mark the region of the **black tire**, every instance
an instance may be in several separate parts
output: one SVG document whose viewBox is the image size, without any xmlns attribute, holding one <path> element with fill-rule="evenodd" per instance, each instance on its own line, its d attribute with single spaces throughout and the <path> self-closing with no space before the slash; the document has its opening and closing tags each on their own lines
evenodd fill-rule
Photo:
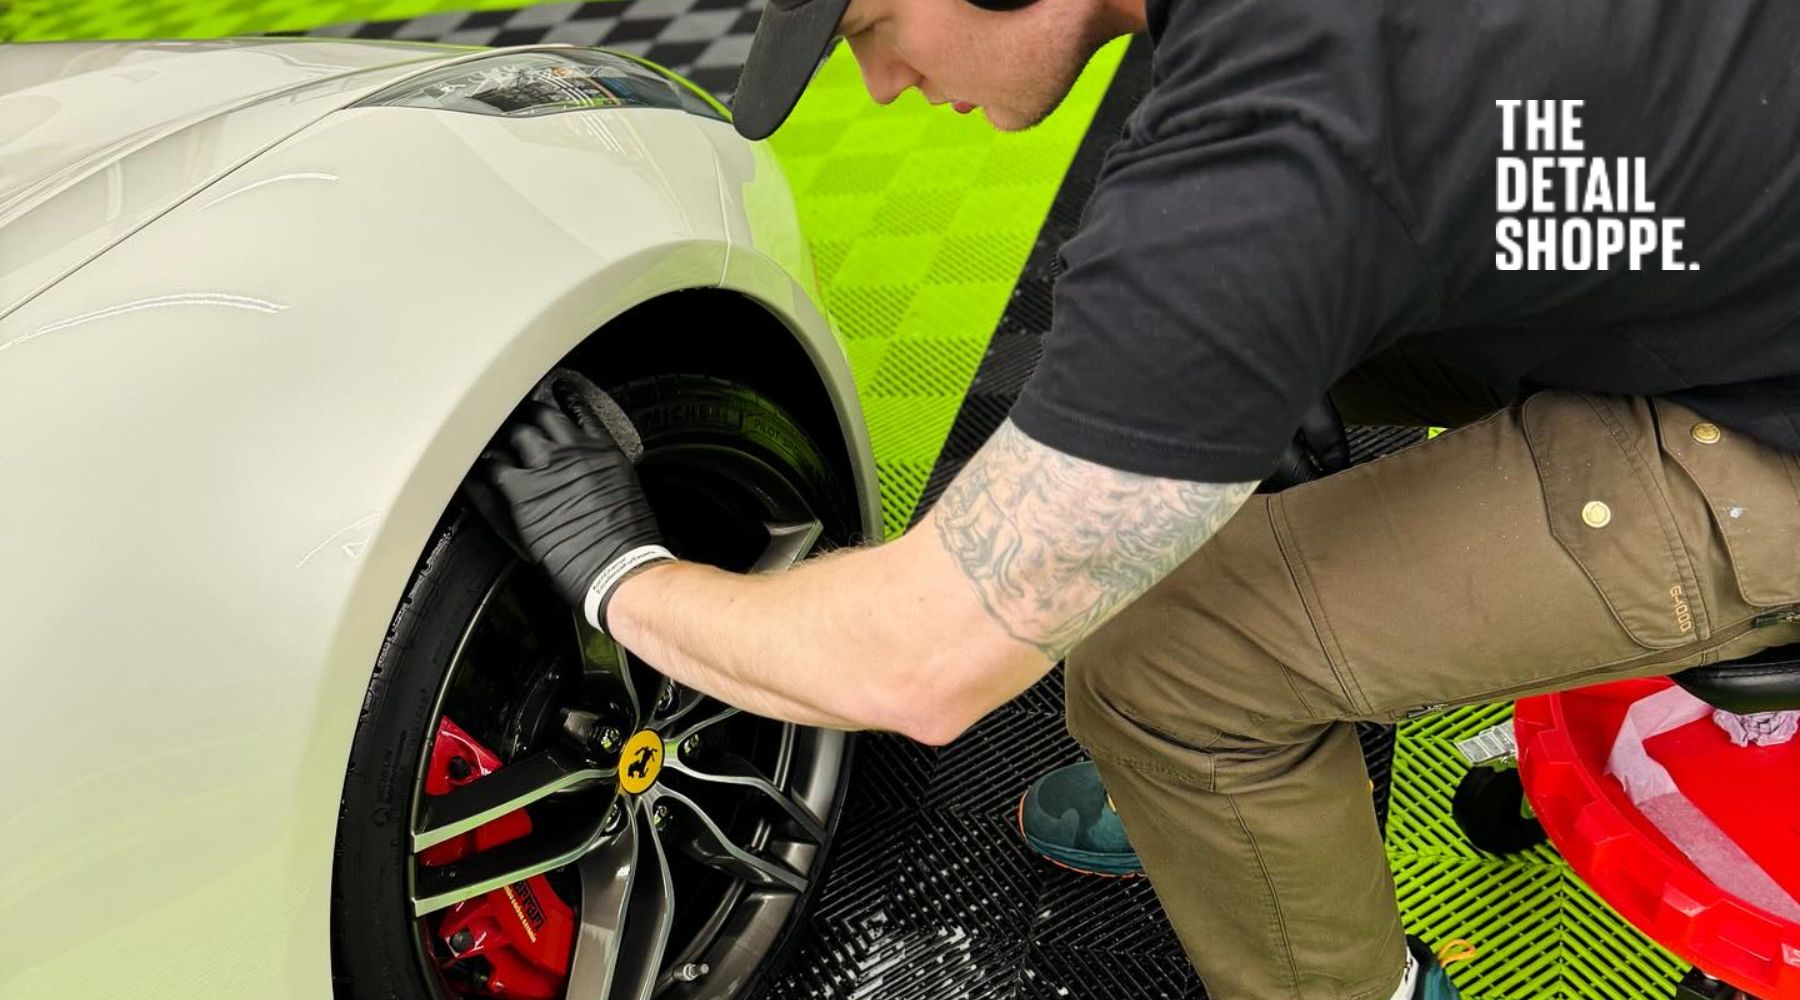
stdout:
<svg viewBox="0 0 1800 1000">
<path fill-rule="evenodd" d="M 408 909 L 409 822 L 423 754 L 435 730 L 435 716 L 447 673 L 468 625 L 503 576 L 530 572 L 474 512 L 453 508 L 446 516 L 407 588 L 376 662 L 351 749 L 340 810 L 333 878 L 333 978 L 337 1000 L 441 1000 L 452 995 L 425 958 L 418 925 Z M 722 448 L 750 455 L 778 470 L 796 486 L 825 526 L 825 545 L 854 541 L 858 527 L 854 492 L 838 478 L 820 448 L 789 415 L 751 389 L 707 377 L 672 374 L 608 389 L 641 432 L 648 461 L 663 449 L 678 447 Z M 799 899 L 759 976 L 739 996 L 755 995 L 787 953 L 830 859 L 820 854 L 808 892 Z M 851 768 L 846 756 L 830 825 L 834 834 Z"/>
<path fill-rule="evenodd" d="M 1498 769 L 1478 766 L 1470 769 L 1459 783 L 1453 797 L 1452 818 L 1471 844 L 1484 851 L 1499 855 L 1520 853 L 1546 841 L 1547 836 L 1541 824 L 1534 818 L 1523 815 L 1524 791 L 1518 771 L 1512 768 Z"/>
</svg>

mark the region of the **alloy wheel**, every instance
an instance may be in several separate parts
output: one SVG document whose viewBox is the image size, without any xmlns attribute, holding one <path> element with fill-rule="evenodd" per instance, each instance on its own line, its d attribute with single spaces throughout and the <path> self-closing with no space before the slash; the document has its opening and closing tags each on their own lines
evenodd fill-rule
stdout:
<svg viewBox="0 0 1800 1000">
<path fill-rule="evenodd" d="M 442 996 L 614 1000 L 738 996 L 775 949 L 783 928 L 814 882 L 840 802 L 846 735 L 752 717 L 663 677 L 557 602 L 534 569 L 516 564 L 493 583 L 459 644 L 430 723 L 435 737 L 421 754 L 410 821 L 409 918 L 416 922 L 419 957 Z M 688 442 L 649 450 L 639 470 L 672 547 L 682 555 L 749 572 L 780 571 L 802 558 L 818 543 L 823 529 L 793 484 L 775 467 L 745 450 L 716 442 Z"/>
</svg>

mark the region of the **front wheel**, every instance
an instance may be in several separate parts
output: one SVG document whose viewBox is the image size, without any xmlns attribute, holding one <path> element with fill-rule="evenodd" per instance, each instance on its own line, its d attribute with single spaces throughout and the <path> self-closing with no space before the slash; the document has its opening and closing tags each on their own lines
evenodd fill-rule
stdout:
<svg viewBox="0 0 1800 1000">
<path fill-rule="evenodd" d="M 845 734 L 762 720 L 674 684 L 597 632 L 554 596 L 538 569 L 520 564 L 478 517 L 450 515 L 408 588 L 379 657 L 353 745 L 340 815 L 334 882 L 334 964 L 339 1000 L 731 1000 L 754 993 L 773 969 L 817 884 L 842 807 L 851 751 Z M 676 554 L 736 570 L 781 568 L 814 548 L 853 538 L 855 500 L 805 431 L 770 401 L 741 386 L 696 376 L 667 376 L 612 389 L 645 441 L 639 475 Z"/>
</svg>

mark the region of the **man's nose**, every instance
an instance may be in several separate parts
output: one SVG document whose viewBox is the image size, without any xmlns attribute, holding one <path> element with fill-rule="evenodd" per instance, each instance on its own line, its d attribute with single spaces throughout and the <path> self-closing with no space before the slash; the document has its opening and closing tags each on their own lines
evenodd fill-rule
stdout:
<svg viewBox="0 0 1800 1000">
<path fill-rule="evenodd" d="M 875 102 L 884 105 L 890 103 L 909 88 L 917 85 L 923 80 L 919 73 L 902 60 L 887 53 L 865 50 L 853 45 L 853 51 L 857 59 L 867 91 Z"/>
</svg>

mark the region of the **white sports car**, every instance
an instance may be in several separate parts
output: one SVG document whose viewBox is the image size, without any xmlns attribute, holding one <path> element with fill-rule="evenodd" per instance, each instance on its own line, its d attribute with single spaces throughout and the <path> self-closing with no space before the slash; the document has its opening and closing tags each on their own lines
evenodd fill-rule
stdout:
<svg viewBox="0 0 1800 1000">
<path fill-rule="evenodd" d="M 591 379 L 619 401 L 642 434 L 641 474 L 677 551 L 733 568 L 779 568 L 816 544 L 847 545 L 881 530 L 874 467 L 846 360 L 824 316 L 788 189 L 769 150 L 741 141 L 713 100 L 653 65 L 600 50 L 550 46 L 485 51 L 412 44 L 266 40 L 0 46 L 0 676 L 9 718 L 0 741 L 0 996 L 10 1000 L 189 1000 L 738 997 L 753 989 L 791 935 L 829 845 L 849 772 L 845 736 L 753 719 L 670 684 L 578 621 L 457 497 L 465 472 L 517 403 L 535 393 L 579 412 Z"/>
</svg>

